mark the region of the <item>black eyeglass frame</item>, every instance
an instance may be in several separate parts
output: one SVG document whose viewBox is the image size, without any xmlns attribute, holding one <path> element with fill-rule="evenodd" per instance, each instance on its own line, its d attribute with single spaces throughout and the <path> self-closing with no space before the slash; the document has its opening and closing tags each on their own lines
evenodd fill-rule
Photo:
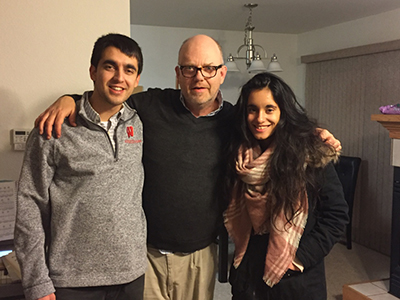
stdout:
<svg viewBox="0 0 400 300">
<path fill-rule="evenodd" d="M 217 74 L 218 69 L 220 69 L 225 64 L 221 64 L 217 66 L 206 66 L 202 67 L 188 66 L 179 66 L 180 69 L 182 74 L 185 78 L 194 78 L 197 74 L 199 70 L 201 74 L 204 78 L 205 78 L 209 79 L 215 77 Z M 212 76 L 205 76 L 202 71 L 204 67 L 210 67 L 214 68 L 215 72 L 216 73 Z M 188 68 L 186 67 L 190 67 L 196 70 L 196 71 L 193 76 L 186 76 L 183 71 L 184 68 Z"/>
</svg>

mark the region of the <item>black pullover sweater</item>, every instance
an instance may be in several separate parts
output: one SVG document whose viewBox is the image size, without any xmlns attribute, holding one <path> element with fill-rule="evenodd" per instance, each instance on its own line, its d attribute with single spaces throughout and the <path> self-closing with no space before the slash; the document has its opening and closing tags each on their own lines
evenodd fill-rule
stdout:
<svg viewBox="0 0 400 300">
<path fill-rule="evenodd" d="M 143 123 L 144 135 L 143 161 L 145 172 L 145 178 L 143 194 L 143 205 L 146 215 L 148 226 L 148 243 L 156 248 L 176 252 L 193 252 L 209 245 L 215 240 L 219 226 L 222 225 L 222 212 L 224 208 L 222 204 L 223 176 L 226 169 L 226 149 L 230 139 L 233 109 L 230 103 L 224 102 L 222 110 L 212 116 L 195 118 L 183 105 L 180 99 L 180 91 L 171 89 L 150 89 L 146 92 L 135 94 L 128 99 L 127 104 L 136 109 Z"/>
</svg>

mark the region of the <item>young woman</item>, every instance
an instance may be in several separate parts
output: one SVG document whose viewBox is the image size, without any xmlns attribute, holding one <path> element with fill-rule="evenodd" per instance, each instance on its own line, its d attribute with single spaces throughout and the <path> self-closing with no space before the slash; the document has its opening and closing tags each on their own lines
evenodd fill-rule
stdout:
<svg viewBox="0 0 400 300">
<path fill-rule="evenodd" d="M 255 76 L 243 86 L 237 107 L 237 119 L 236 133 L 231 146 L 233 154 L 230 163 L 230 176 L 228 177 L 229 205 L 225 213 L 225 225 L 235 245 L 235 255 L 229 278 L 232 288 L 233 299 L 310 300 L 326 299 L 326 287 L 324 265 L 323 259 L 342 235 L 348 219 L 347 208 L 340 183 L 332 163 L 337 157 L 338 153 L 330 146 L 324 143 L 316 133 L 318 125 L 309 119 L 289 86 L 278 77 L 268 73 L 262 73 Z"/>
</svg>

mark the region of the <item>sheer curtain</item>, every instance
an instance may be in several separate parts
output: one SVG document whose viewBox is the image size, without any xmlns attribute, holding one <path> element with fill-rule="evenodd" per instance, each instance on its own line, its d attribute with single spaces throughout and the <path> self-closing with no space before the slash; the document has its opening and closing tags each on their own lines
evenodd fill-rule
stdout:
<svg viewBox="0 0 400 300">
<path fill-rule="evenodd" d="M 400 44 L 398 40 L 394 42 L 365 46 L 323 54 L 302 57 L 302 62 L 307 63 L 306 72 L 306 108 L 310 116 L 317 119 L 322 126 L 327 128 L 342 142 L 343 150 L 342 155 L 361 157 L 362 161 L 358 181 L 353 216 L 353 238 L 355 242 L 385 254 L 390 255 L 391 210 L 392 204 L 393 168 L 390 164 L 390 156 L 391 142 L 387 131 L 378 123 L 370 120 L 371 114 L 379 114 L 379 106 L 400 103 Z"/>
</svg>

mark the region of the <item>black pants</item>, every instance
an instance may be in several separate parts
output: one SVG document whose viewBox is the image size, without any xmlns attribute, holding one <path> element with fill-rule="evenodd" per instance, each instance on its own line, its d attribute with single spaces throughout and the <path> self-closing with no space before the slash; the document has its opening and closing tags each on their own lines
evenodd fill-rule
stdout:
<svg viewBox="0 0 400 300">
<path fill-rule="evenodd" d="M 250 239 L 248 247 L 240 265 L 236 270 L 232 265 L 230 271 L 229 282 L 232 284 L 232 300 L 326 300 L 326 289 L 324 265 L 322 261 L 315 266 L 308 269 L 303 273 L 290 270 L 286 273 L 279 283 L 272 288 L 266 285 L 262 278 L 264 273 L 265 259 L 267 251 L 268 241 L 269 235 L 253 235 Z"/>
<path fill-rule="evenodd" d="M 70 288 L 56 288 L 55 296 L 57 300 L 143 300 L 144 282 L 144 275 L 129 283 L 120 285 L 106 286 L 92 287 Z"/>
</svg>

